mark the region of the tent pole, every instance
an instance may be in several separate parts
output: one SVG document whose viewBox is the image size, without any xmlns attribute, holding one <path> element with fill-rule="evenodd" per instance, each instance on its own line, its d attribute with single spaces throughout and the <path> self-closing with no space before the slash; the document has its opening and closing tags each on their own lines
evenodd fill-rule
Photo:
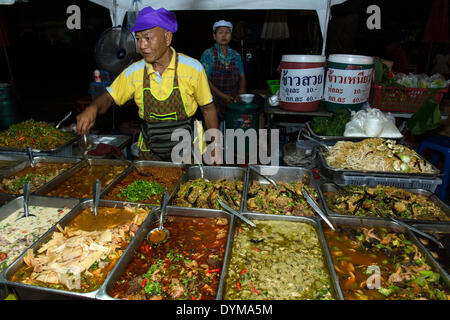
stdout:
<svg viewBox="0 0 450 320">
<path fill-rule="evenodd" d="M 326 15 L 326 17 L 324 23 L 323 43 L 322 48 L 322 55 L 325 55 L 325 51 L 327 38 L 327 33 L 328 25 L 330 18 L 330 1 L 332 0 L 327 0 Z"/>
</svg>

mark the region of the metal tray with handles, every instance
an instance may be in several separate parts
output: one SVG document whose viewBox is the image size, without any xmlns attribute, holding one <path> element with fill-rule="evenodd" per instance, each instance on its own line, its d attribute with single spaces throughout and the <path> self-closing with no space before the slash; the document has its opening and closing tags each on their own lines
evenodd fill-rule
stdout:
<svg viewBox="0 0 450 320">
<path fill-rule="evenodd" d="M 94 299 L 99 289 L 84 293 L 71 291 L 67 290 L 42 287 L 11 281 L 13 275 L 24 263 L 24 258 L 26 251 L 12 263 L 0 275 L 0 285 L 6 285 L 14 291 L 18 299 L 32 300 L 39 299 L 72 300 L 83 299 Z M 58 231 L 57 225 L 63 228 L 71 222 L 76 217 L 80 214 L 83 209 L 93 207 L 93 199 L 86 199 L 81 201 L 66 215 L 56 224 L 47 231 L 41 238 L 28 248 L 35 252 L 51 239 L 54 232 Z M 122 208 L 126 206 L 137 207 L 147 207 L 150 213 L 154 207 L 124 202 L 100 200 L 98 206 L 101 207 L 115 207 Z M 149 214 L 133 238 L 128 245 L 130 245 L 135 237 L 140 234 L 142 227 L 148 219 L 152 216 Z M 49 201 L 62 201 L 58 198 L 45 198 Z M 69 199 L 68 201 L 73 201 L 73 199 Z M 120 263 L 120 257 L 117 263 Z"/>
<path fill-rule="evenodd" d="M 150 218 L 145 221 L 138 233 L 123 254 L 121 258 L 109 275 L 104 283 L 97 293 L 96 298 L 100 300 L 121 300 L 112 297 L 109 293 L 114 284 L 120 277 L 123 273 L 133 257 L 137 249 L 145 239 L 152 226 L 158 219 L 159 214 L 157 210 L 153 210 Z M 196 217 L 213 218 L 226 218 L 228 221 L 228 227 L 227 242 L 222 262 L 222 266 L 230 248 L 229 245 L 232 234 L 232 230 L 235 218 L 228 213 L 223 211 L 198 208 L 189 208 L 168 206 L 166 216 L 180 216 L 196 218 Z M 221 300 L 221 289 L 223 286 L 223 277 L 224 267 L 221 267 L 221 273 L 217 292 L 216 299 Z"/>
</svg>

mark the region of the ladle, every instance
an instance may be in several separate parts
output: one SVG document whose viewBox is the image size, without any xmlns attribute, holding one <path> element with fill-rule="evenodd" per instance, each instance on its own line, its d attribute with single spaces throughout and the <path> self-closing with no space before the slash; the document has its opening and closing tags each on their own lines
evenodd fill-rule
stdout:
<svg viewBox="0 0 450 320">
<path fill-rule="evenodd" d="M 302 189 L 302 193 L 308 203 L 319 215 L 330 227 L 334 232 L 335 230 L 335 228 L 326 215 L 321 209 L 314 199 L 311 196 L 307 190 L 303 187 Z"/>
<path fill-rule="evenodd" d="M 390 215 L 389 214 L 389 218 L 393 221 L 406 228 L 422 236 L 427 238 L 437 244 L 439 248 L 444 248 L 443 244 L 435 238 L 432 236 L 415 228 L 408 224 L 396 219 Z"/>
<path fill-rule="evenodd" d="M 166 190 L 163 194 L 161 202 L 159 222 L 159 226 L 158 227 L 151 230 L 147 235 L 146 239 L 149 244 L 156 246 L 161 244 L 167 241 L 170 235 L 170 233 L 167 229 L 163 227 L 164 217 L 166 213 L 167 203 L 168 205 L 169 199 L 169 195 L 167 191 Z"/>
<path fill-rule="evenodd" d="M 55 127 L 57 130 L 61 124 L 71 116 L 72 112 L 73 111 L 70 111 Z"/>
<path fill-rule="evenodd" d="M 270 183 L 277 189 L 278 189 L 278 185 L 277 184 L 273 179 L 268 177 L 268 176 L 262 174 L 255 168 L 251 166 L 249 166 L 250 169 L 258 175 L 266 180 Z"/>
<path fill-rule="evenodd" d="M 26 148 L 28 157 L 30 164 L 31 167 L 34 168 L 35 164 L 34 162 L 32 149 L 28 144 Z"/>
<path fill-rule="evenodd" d="M 34 214 L 30 214 L 29 211 L 29 202 L 30 188 L 30 184 L 28 181 L 24 183 L 23 190 L 23 194 L 24 200 L 23 198 L 24 215 L 18 218 L 16 221 L 30 216 L 35 216 Z"/>
<path fill-rule="evenodd" d="M 220 199 L 218 199 L 219 204 L 226 210 L 239 218 L 248 224 L 253 227 L 257 227 L 256 226 L 252 221 L 248 219 L 240 213 L 234 209 L 229 206 Z"/>
<path fill-rule="evenodd" d="M 93 186 L 93 212 L 94 216 L 97 216 L 98 212 L 98 206 L 100 197 L 101 187 L 101 183 L 99 179 L 96 179 L 96 180 Z"/>
</svg>

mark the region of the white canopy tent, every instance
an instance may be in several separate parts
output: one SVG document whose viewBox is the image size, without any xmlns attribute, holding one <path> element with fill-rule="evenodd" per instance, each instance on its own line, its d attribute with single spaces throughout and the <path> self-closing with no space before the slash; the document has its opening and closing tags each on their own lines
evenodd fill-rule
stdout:
<svg viewBox="0 0 450 320">
<path fill-rule="evenodd" d="M 322 55 L 325 55 L 326 38 L 331 6 L 345 2 L 347 0 L 280 0 L 276 1 L 272 0 L 255 0 L 251 1 L 233 0 L 90 0 L 90 1 L 109 9 L 113 26 L 122 25 L 127 11 L 136 9 L 140 10 L 145 7 L 150 6 L 156 9 L 160 8 L 164 8 L 171 11 L 188 10 L 315 10 L 318 16 L 321 31 L 323 40 L 322 49 Z"/>
</svg>

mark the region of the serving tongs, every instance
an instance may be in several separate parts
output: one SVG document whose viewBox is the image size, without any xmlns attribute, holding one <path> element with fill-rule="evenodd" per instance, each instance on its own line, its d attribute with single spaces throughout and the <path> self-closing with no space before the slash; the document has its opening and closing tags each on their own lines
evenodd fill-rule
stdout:
<svg viewBox="0 0 450 320">
<path fill-rule="evenodd" d="M 72 113 L 72 111 L 70 111 L 55 127 L 57 129 L 58 129 L 60 125 L 70 117 Z"/>
<path fill-rule="evenodd" d="M 97 216 L 98 212 L 98 206 L 100 198 L 101 187 L 101 183 L 99 179 L 96 179 L 96 180 L 93 186 L 93 207 L 92 209 L 94 216 Z"/>
<path fill-rule="evenodd" d="M 242 220 L 246 223 L 253 227 L 257 227 L 256 226 L 252 221 L 248 219 L 240 213 L 234 209 L 229 206 L 220 199 L 218 199 L 219 204 L 227 211 L 231 213 L 236 216 Z"/>
<path fill-rule="evenodd" d="M 304 186 L 302 189 L 302 193 L 308 203 L 330 227 L 334 232 L 335 230 L 335 228 L 324 212 L 322 210 L 317 203 L 312 197 L 307 190 L 306 190 Z"/>
<path fill-rule="evenodd" d="M 426 233 L 421 231 L 414 227 L 395 218 L 391 215 L 389 213 L 388 217 L 394 222 L 410 230 L 411 231 L 416 233 L 434 242 L 440 249 L 444 248 L 443 244 L 438 240 L 434 237 Z"/>
<path fill-rule="evenodd" d="M 34 161 L 32 149 L 28 144 L 26 148 L 26 149 L 28 157 L 30 164 L 30 165 L 33 169 L 35 165 Z"/>
<path fill-rule="evenodd" d="M 157 246 L 164 243 L 169 239 L 170 233 L 163 225 L 165 215 L 167 210 L 167 206 L 169 201 L 169 194 L 166 189 L 162 196 L 161 205 L 159 211 L 160 211 L 159 220 L 159 226 L 153 229 L 147 234 L 146 239 L 148 243 L 154 246 Z"/>
<path fill-rule="evenodd" d="M 24 200 L 23 198 L 24 215 L 15 220 L 17 221 L 20 220 L 20 219 L 32 216 L 35 217 L 35 215 L 29 213 L 29 202 L 30 188 L 30 184 L 27 180 L 23 186 L 23 194 Z"/>
<path fill-rule="evenodd" d="M 278 186 L 276 182 L 271 178 L 267 176 L 262 174 L 255 168 L 250 165 L 249 168 L 259 176 L 263 178 L 273 185 L 277 190 L 278 188 Z"/>
<path fill-rule="evenodd" d="M 331 151 L 332 147 L 329 146 L 322 142 L 317 140 L 304 132 L 303 133 L 303 137 L 304 137 L 309 140 L 324 148 L 328 151 Z"/>
</svg>

